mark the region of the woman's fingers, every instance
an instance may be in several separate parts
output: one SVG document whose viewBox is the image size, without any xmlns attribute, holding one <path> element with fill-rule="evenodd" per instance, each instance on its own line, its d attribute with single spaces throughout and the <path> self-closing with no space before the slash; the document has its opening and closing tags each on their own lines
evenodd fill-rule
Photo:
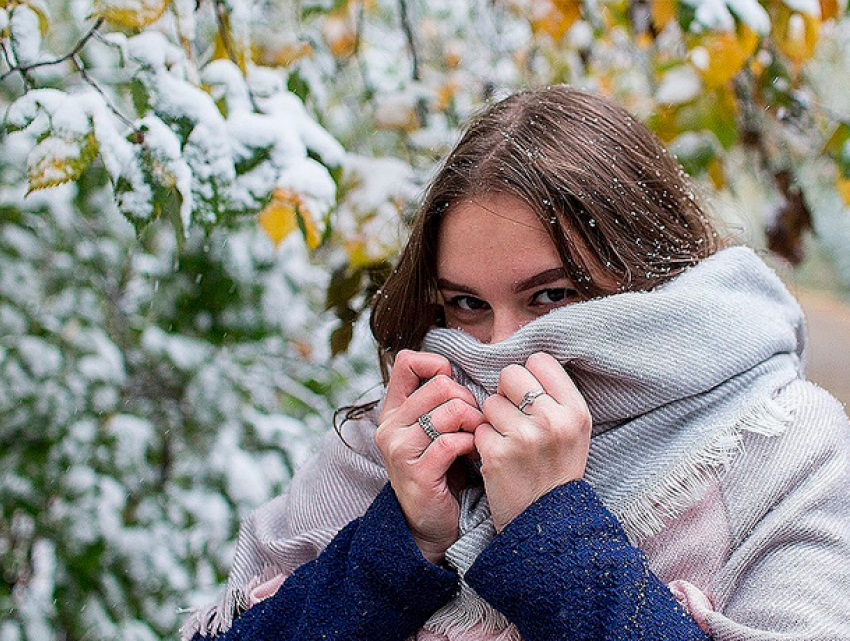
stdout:
<svg viewBox="0 0 850 641">
<path fill-rule="evenodd" d="M 415 425 L 425 433 L 428 431 L 421 424 L 426 421 L 439 435 L 461 431 L 473 433 L 479 424 L 484 421 L 483 413 L 477 408 L 464 401 L 457 398 L 452 398 L 431 410 L 423 413 L 416 420 Z"/>
<path fill-rule="evenodd" d="M 451 379 L 451 366 L 446 359 L 437 355 L 406 350 L 399 353 L 393 367 L 375 438 L 391 483 L 404 513 L 413 536 L 425 556 L 434 562 L 439 562 L 448 546 L 457 539 L 459 508 L 449 478 L 454 461 L 475 452 L 474 433 L 484 417 L 470 391 Z"/>
<path fill-rule="evenodd" d="M 574 383 L 562 366 L 555 358 L 548 354 L 540 352 L 529 357 L 524 366 L 510 365 L 502 371 L 498 385 L 497 393 L 509 399 L 513 404 L 526 413 L 530 413 L 533 406 L 539 403 L 551 408 L 551 401 L 563 406 L 568 406 L 574 403 L 585 404 L 584 400 Z M 548 395 L 549 399 L 543 397 Z"/>
<path fill-rule="evenodd" d="M 384 406 L 393 409 L 402 403 L 426 381 L 438 376 L 451 377 L 451 366 L 448 360 L 440 355 L 409 350 L 401 350 L 395 358 L 388 384 Z"/>
<path fill-rule="evenodd" d="M 525 363 L 525 369 L 534 376 L 549 396 L 562 405 L 567 405 L 577 402 L 585 406 L 584 399 L 572 379 L 566 372 L 563 366 L 553 357 L 546 353 L 538 352 L 530 356 Z"/>
<path fill-rule="evenodd" d="M 471 392 L 451 378 L 451 366 L 444 357 L 434 354 L 404 350 L 397 356 L 388 384 L 386 396 L 379 423 L 392 413 L 394 421 L 399 424 L 411 424 L 424 414 L 436 407 L 456 398 L 473 407 L 478 406 Z"/>
<path fill-rule="evenodd" d="M 542 353 L 531 356 L 524 366 L 510 365 L 501 372 L 496 395 L 487 399 L 482 408 L 486 423 L 480 424 L 475 433 L 475 444 L 482 461 L 482 473 L 495 524 L 500 529 L 538 498 L 558 485 L 583 476 L 589 449 L 591 418 L 584 399 L 562 366 L 552 357 Z"/>
</svg>

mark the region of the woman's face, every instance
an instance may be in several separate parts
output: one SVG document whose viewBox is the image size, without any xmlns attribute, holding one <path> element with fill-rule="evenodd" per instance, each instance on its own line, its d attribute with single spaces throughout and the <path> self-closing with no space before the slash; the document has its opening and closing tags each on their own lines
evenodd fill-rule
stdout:
<svg viewBox="0 0 850 641">
<path fill-rule="evenodd" d="M 507 338 L 528 322 L 554 309 L 579 300 L 579 295 L 566 275 L 562 262 L 548 233 L 533 211 L 511 195 L 495 194 L 461 202 L 450 209 L 442 221 L 438 238 L 437 266 L 438 288 L 444 307 L 446 325 L 469 333 L 481 342 L 494 343 Z"/>
</svg>

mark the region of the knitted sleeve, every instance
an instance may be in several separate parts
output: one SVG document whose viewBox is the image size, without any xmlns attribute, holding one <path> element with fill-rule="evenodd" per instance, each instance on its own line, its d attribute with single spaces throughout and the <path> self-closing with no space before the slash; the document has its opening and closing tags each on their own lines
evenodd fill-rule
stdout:
<svg viewBox="0 0 850 641">
<path fill-rule="evenodd" d="M 422 556 L 409 533 L 400 506 L 388 484 L 362 517 L 342 529 L 321 555 L 297 570 L 285 580 L 276 594 L 252 607 L 235 620 L 229 631 L 215 638 L 222 641 L 286 641 L 290 640 L 307 641 L 402 641 L 422 625 L 430 615 L 450 599 L 458 585 L 458 575 L 430 563 Z M 205 638 L 197 633 L 193 641 L 201 641 Z"/>
<path fill-rule="evenodd" d="M 564 639 L 604 641 L 633 640 L 704 641 L 709 638 L 677 603 L 668 588 L 650 571 L 644 554 L 630 543 L 615 516 L 604 507 L 588 483 L 574 481 L 557 488 L 538 500 L 507 526 L 479 556 L 465 576 L 466 581 L 483 597 L 500 610 L 518 627 L 525 641 Z"/>
</svg>

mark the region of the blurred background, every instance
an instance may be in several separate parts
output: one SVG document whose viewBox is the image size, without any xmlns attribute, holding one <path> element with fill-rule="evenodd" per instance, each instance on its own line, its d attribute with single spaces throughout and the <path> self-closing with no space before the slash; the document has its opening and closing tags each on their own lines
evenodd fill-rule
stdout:
<svg viewBox="0 0 850 641">
<path fill-rule="evenodd" d="M 0 641 L 174 639 L 186 609 L 212 600 L 225 578 L 240 516 L 279 492 L 329 428 L 333 411 L 378 386 L 375 354 L 362 321 L 367 300 L 386 276 L 425 182 L 469 115 L 519 86 L 566 82 L 613 96 L 655 130 L 694 179 L 696 194 L 721 221 L 726 237 L 755 247 L 783 277 L 809 314 L 809 375 L 846 403 L 850 400 L 850 29 L 846 0 L 314 0 L 17 0 L 0 3 L 0 99 L 3 117 L 0 152 L 0 620 Z"/>
</svg>

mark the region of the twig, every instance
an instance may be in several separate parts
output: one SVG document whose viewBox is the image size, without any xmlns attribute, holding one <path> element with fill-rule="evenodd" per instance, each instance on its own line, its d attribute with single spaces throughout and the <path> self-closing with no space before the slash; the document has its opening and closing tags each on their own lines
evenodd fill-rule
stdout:
<svg viewBox="0 0 850 641">
<path fill-rule="evenodd" d="M 401 25 L 407 41 L 409 51 L 411 56 L 412 66 L 412 71 L 411 76 L 414 81 L 420 81 L 419 60 L 418 53 L 415 41 L 414 34 L 410 21 L 408 11 L 407 0 L 399 0 L 399 5 Z"/>
<path fill-rule="evenodd" d="M 85 82 L 101 95 L 106 105 L 115 115 L 115 116 L 131 129 L 135 130 L 135 126 L 133 122 L 121 113 L 106 94 L 92 77 L 88 73 L 81 62 L 75 55 L 71 60 Z"/>
<path fill-rule="evenodd" d="M 27 82 L 26 74 L 32 70 L 41 67 L 60 64 L 76 57 L 90 39 L 92 39 L 104 22 L 104 18 L 98 18 L 91 28 L 81 39 L 70 52 L 58 58 L 36 62 L 29 65 L 10 65 L 10 69 L 0 77 L 0 81 L 4 81 L 8 76 L 15 72 L 19 72 Z M 6 57 L 8 62 L 8 56 L 6 52 Z"/>
</svg>

